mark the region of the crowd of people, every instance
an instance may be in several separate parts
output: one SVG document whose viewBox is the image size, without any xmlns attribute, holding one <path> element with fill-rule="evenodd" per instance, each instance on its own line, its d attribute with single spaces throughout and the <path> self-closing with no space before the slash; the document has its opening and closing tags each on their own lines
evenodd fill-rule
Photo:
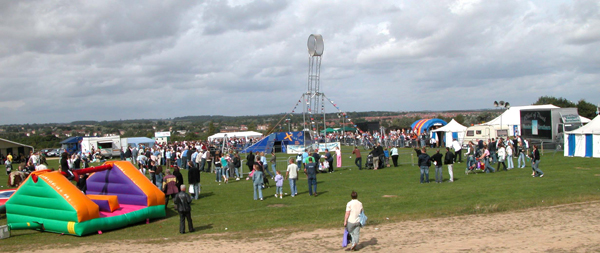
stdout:
<svg viewBox="0 0 600 253">
<path fill-rule="evenodd" d="M 465 155 L 467 159 L 465 173 L 467 174 L 482 171 L 486 173 L 491 173 L 502 170 L 506 171 L 514 169 L 514 158 L 517 157 L 517 168 L 525 168 L 527 160 L 531 161 L 532 173 L 532 177 L 544 177 L 544 173 L 539 167 L 541 159 L 537 145 L 532 145 L 532 149 L 530 150 L 528 141 L 519 136 L 514 136 L 512 140 L 500 138 L 498 139 L 493 138 L 486 141 L 477 139 L 475 143 L 469 141 Z M 420 149 L 415 149 L 418 156 L 418 165 L 421 171 L 420 180 L 421 183 L 429 183 L 429 169 L 433 163 L 435 170 L 435 183 L 443 183 L 443 172 L 442 167 L 445 163 L 448 167 L 448 172 L 450 176 L 449 182 L 453 182 L 453 164 L 462 162 L 461 151 L 455 152 L 447 146 L 445 155 L 440 154 L 440 149 L 437 149 L 435 155 L 428 156 L 425 146 Z M 492 167 L 495 163 L 497 168 Z"/>
</svg>

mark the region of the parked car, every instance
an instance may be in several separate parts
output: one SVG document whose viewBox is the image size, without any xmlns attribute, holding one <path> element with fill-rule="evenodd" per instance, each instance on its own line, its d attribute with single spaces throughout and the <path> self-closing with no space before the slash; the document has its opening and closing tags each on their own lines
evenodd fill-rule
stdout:
<svg viewBox="0 0 600 253">
<path fill-rule="evenodd" d="M 60 155 L 60 151 L 62 150 L 58 149 L 53 149 L 49 151 L 45 154 L 49 157 L 59 157 Z"/>
<path fill-rule="evenodd" d="M 39 152 L 44 155 L 47 156 L 49 155 L 47 153 L 55 149 L 49 148 L 44 148 L 46 149 L 41 149 Z"/>
</svg>

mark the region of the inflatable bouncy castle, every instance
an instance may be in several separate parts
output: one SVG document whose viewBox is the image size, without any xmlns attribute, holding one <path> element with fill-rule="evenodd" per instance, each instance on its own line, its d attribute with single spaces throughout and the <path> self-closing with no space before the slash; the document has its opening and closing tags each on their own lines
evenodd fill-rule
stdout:
<svg viewBox="0 0 600 253">
<path fill-rule="evenodd" d="M 83 173 L 92 173 L 87 179 L 87 193 L 83 193 L 60 172 L 47 170 L 32 172 L 5 204 L 8 226 L 11 230 L 18 229 L 34 229 L 51 232 L 68 234 L 80 236 L 123 227 L 152 219 L 165 217 L 165 195 L 129 162 L 108 162 L 101 166 L 74 171 L 76 178 Z"/>
</svg>

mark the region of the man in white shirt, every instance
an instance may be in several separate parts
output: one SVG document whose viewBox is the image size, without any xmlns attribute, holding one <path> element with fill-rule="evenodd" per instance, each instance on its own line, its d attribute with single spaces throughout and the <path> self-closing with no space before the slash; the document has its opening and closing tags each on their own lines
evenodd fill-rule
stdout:
<svg viewBox="0 0 600 253">
<path fill-rule="evenodd" d="M 394 167 L 397 167 L 398 165 L 398 157 L 399 155 L 397 146 L 394 146 L 390 151 Z"/>
<path fill-rule="evenodd" d="M 351 237 L 351 249 L 352 251 L 356 250 L 356 247 L 359 242 L 360 227 L 361 227 L 359 215 L 363 210 L 363 206 L 361 202 L 357 200 L 357 193 L 354 191 L 352 191 L 351 196 L 352 200 L 347 203 L 346 207 L 346 211 L 344 221 L 344 226 L 347 230 Z"/>
<path fill-rule="evenodd" d="M 294 158 L 290 158 L 289 163 L 287 167 L 286 178 L 290 179 L 289 180 L 290 187 L 291 191 L 291 197 L 293 197 L 298 194 L 297 193 L 297 188 L 296 184 L 298 179 L 298 173 L 299 169 L 298 165 L 294 163 Z"/>
<path fill-rule="evenodd" d="M 457 139 L 453 139 L 452 146 L 452 147 L 454 150 L 454 163 L 461 163 L 462 161 L 462 151 L 461 153 L 462 146 L 458 141 Z"/>
</svg>

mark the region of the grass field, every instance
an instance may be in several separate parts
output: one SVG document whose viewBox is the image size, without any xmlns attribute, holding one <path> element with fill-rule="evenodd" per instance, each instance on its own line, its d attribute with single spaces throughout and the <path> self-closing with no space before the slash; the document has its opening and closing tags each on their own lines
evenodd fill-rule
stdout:
<svg viewBox="0 0 600 253">
<path fill-rule="evenodd" d="M 353 164 L 354 158 L 350 158 L 351 147 L 343 147 L 343 167 L 334 173 L 317 175 L 319 197 L 309 197 L 306 178 L 300 177 L 298 184 L 299 195 L 295 197 L 274 198 L 275 187 L 264 190 L 265 201 L 254 201 L 251 182 L 246 180 L 236 181 L 230 180 L 230 184 L 216 183 L 214 174 L 203 173 L 201 177 L 202 185 L 201 199 L 193 203 L 192 215 L 197 232 L 193 234 L 217 234 L 237 238 L 253 237 L 273 233 L 289 233 L 294 231 L 320 228 L 341 227 L 346 204 L 352 190 L 357 191 L 371 225 L 404 220 L 481 213 L 488 213 L 600 199 L 600 160 L 584 158 L 568 158 L 559 153 L 545 153 L 539 166 L 545 173 L 545 178 L 532 178 L 530 164 L 525 168 L 486 174 L 464 174 L 464 163 L 456 164 L 454 170 L 455 182 L 419 184 L 419 168 L 410 164 L 412 149 L 401 149 L 401 167 L 376 170 L 358 170 Z M 1 241 L 0 249 L 13 250 L 23 250 L 56 245 L 77 245 L 95 242 L 109 242 L 123 240 L 156 239 L 185 240 L 191 235 L 178 235 L 178 215 L 170 206 L 166 218 L 135 226 L 84 237 L 62 236 L 52 233 L 43 233 L 35 231 L 14 231 L 11 238 Z M 6 175 L 0 175 L 0 185 L 6 190 Z M 287 180 L 284 184 L 284 192 L 290 193 Z M 283 161 L 278 164 L 278 170 L 284 170 Z M 448 179 L 447 169 L 444 165 L 444 179 Z M 430 180 L 434 179 L 433 166 L 430 172 Z M 7 224 L 4 216 L 0 221 L 0 225 Z M 56 167 L 57 160 L 53 160 L 50 167 Z M 182 172 L 187 184 L 187 171 Z M 280 160 L 289 155 L 280 154 Z"/>
</svg>

